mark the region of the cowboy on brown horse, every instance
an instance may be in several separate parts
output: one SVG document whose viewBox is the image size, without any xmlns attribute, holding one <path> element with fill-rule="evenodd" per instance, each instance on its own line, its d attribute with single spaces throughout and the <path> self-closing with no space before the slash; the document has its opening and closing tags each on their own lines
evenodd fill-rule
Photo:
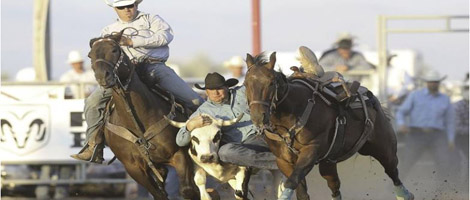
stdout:
<svg viewBox="0 0 470 200">
<path fill-rule="evenodd" d="M 173 38 L 173 32 L 170 26 L 160 16 L 147 14 L 138 10 L 138 5 L 143 0 L 116 0 L 112 3 L 107 2 L 109 6 L 113 7 L 119 19 L 115 22 L 105 27 L 102 32 L 101 36 L 109 35 L 114 33 L 123 32 L 124 35 L 119 42 L 123 50 L 132 61 L 142 63 L 141 69 L 143 76 L 142 78 L 147 84 L 152 85 L 158 84 L 161 88 L 170 92 L 186 106 L 191 110 L 195 110 L 204 100 L 195 92 L 170 68 L 165 63 L 169 55 L 169 44 Z M 103 161 L 102 154 L 102 145 L 98 145 L 103 142 L 101 130 L 104 123 L 103 121 L 105 106 L 111 97 L 111 89 L 98 88 L 86 99 L 84 116 L 88 126 L 86 133 L 87 137 L 87 142 L 84 149 L 78 154 L 71 155 L 75 159 L 100 163 Z M 91 157 L 97 152 L 97 156 Z M 142 27 L 148 27 L 143 30 Z"/>
</svg>

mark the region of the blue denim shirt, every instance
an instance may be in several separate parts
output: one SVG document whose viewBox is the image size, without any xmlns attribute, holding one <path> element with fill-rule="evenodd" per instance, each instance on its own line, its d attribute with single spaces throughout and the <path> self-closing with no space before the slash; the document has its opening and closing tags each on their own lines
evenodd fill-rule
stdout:
<svg viewBox="0 0 470 200">
<path fill-rule="evenodd" d="M 435 128 L 447 132 L 448 141 L 453 142 L 455 137 L 454 110 L 449 97 L 441 93 L 435 94 L 430 93 L 426 87 L 425 89 L 418 90 L 411 93 L 397 111 L 397 125 L 401 126 L 406 124 L 410 127 L 421 128 Z M 410 117 L 407 124 L 405 119 L 408 115 Z"/>
<path fill-rule="evenodd" d="M 256 133 L 256 129 L 251 120 L 249 107 L 247 103 L 245 92 L 245 86 L 240 86 L 229 90 L 230 96 L 230 104 L 222 103 L 216 103 L 209 100 L 205 102 L 192 114 L 190 118 L 198 115 L 202 113 L 208 114 L 213 117 L 226 120 L 230 120 L 236 118 L 242 113 L 245 113 L 239 122 L 231 126 L 226 127 L 222 127 L 222 134 L 223 132 L 222 142 L 226 143 L 237 142 L 242 142 L 250 136 Z M 180 146 L 185 146 L 189 144 L 190 140 L 190 132 L 186 129 L 186 125 L 179 130 L 179 131 L 176 137 L 176 143 Z"/>
</svg>

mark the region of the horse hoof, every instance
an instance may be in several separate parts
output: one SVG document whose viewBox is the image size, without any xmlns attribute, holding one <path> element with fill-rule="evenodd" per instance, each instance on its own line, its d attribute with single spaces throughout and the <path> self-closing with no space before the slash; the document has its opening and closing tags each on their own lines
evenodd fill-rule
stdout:
<svg viewBox="0 0 470 200">
<path fill-rule="evenodd" d="M 285 188 L 281 195 L 278 199 L 279 200 L 291 200 L 291 198 L 293 194 L 294 190 L 289 188 Z"/>
<path fill-rule="evenodd" d="M 414 200 L 414 195 L 406 189 L 403 185 L 398 185 L 400 186 L 395 186 L 396 198 L 398 200 Z"/>
</svg>

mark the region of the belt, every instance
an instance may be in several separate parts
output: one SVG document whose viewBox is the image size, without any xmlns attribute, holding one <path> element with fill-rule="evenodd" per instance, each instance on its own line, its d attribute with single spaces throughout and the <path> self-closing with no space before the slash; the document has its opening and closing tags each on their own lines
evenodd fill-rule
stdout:
<svg viewBox="0 0 470 200">
<path fill-rule="evenodd" d="M 147 58 L 143 61 L 149 64 L 153 64 L 164 63 L 167 61 L 165 59 L 151 58 Z"/>
<path fill-rule="evenodd" d="M 435 128 L 426 127 L 422 128 L 414 127 L 412 127 L 410 128 L 412 132 L 430 133 L 441 133 L 442 131 L 442 130 Z"/>
</svg>

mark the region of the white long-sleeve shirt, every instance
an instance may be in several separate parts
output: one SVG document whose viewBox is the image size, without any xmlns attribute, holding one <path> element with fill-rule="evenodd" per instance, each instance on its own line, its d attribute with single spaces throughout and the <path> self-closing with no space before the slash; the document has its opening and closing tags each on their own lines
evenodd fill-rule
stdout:
<svg viewBox="0 0 470 200">
<path fill-rule="evenodd" d="M 77 83 L 74 85 L 68 85 L 65 90 L 65 96 L 70 97 L 77 98 L 80 96 L 79 92 L 80 92 L 78 83 L 95 83 L 96 81 L 93 71 L 89 70 L 86 70 L 82 73 L 77 73 L 74 69 L 70 69 L 70 70 L 63 74 L 60 78 L 60 82 L 62 82 Z M 86 85 L 83 92 L 85 92 L 85 96 L 91 94 L 96 87 L 95 85 Z"/>
<path fill-rule="evenodd" d="M 169 49 L 168 45 L 173 39 L 173 32 L 170 26 L 160 16 L 143 13 L 139 11 L 136 18 L 130 22 L 125 22 L 119 19 L 114 23 L 107 26 L 101 31 L 101 37 L 115 32 L 119 32 L 124 29 L 127 28 L 124 32 L 125 36 L 131 39 L 133 43 L 133 47 L 124 47 L 123 49 L 128 56 L 132 59 L 136 58 L 136 59 L 140 60 L 144 58 L 149 57 L 165 61 L 169 58 Z"/>
</svg>

